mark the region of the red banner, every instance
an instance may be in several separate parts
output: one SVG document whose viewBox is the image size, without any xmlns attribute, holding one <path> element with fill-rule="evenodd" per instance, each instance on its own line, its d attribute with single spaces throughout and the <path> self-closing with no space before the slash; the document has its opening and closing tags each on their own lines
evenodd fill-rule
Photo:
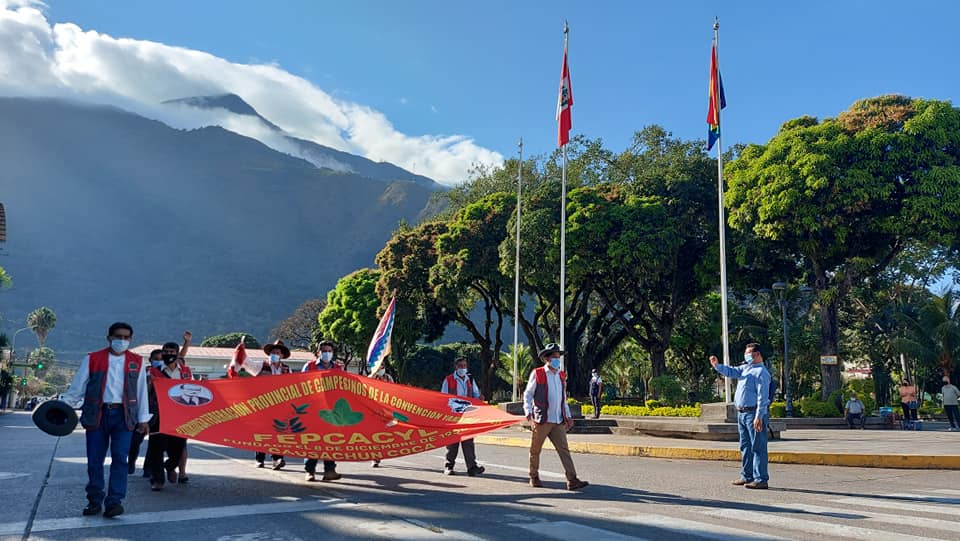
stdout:
<svg viewBox="0 0 960 541">
<path fill-rule="evenodd" d="M 337 370 L 198 382 L 156 378 L 153 383 L 157 392 L 162 433 L 233 447 L 287 456 L 339 461 L 362 461 L 400 457 L 430 450 L 516 423 L 522 419 L 476 400 L 372 379 Z"/>
</svg>

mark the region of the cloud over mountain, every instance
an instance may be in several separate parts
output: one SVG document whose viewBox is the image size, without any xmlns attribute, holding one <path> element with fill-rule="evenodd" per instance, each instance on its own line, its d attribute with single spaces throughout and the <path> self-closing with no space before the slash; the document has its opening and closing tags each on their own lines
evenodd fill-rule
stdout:
<svg viewBox="0 0 960 541">
<path fill-rule="evenodd" d="M 472 164 L 499 164 L 503 155 L 478 145 L 466 135 L 410 135 L 398 131 L 382 113 L 367 106 L 335 98 L 311 82 L 273 65 L 236 64 L 208 53 L 149 41 L 114 37 L 68 23 L 52 24 L 45 16 L 42 3 L 30 0 L 0 0 L 0 96 L 55 96 L 111 104 L 163 122 L 177 128 L 195 128 L 214 124 L 256 139 L 280 151 L 292 152 L 274 130 L 260 119 L 220 109 L 200 111 L 191 107 L 161 106 L 162 102 L 183 97 L 235 93 L 291 136 L 380 161 L 387 161 L 448 184 L 463 181 Z"/>
</svg>

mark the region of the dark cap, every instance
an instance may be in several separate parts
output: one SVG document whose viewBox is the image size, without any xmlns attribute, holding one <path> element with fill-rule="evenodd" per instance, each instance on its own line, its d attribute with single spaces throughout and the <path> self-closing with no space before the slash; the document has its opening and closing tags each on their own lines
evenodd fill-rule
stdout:
<svg viewBox="0 0 960 541">
<path fill-rule="evenodd" d="M 556 353 L 564 354 L 559 344 L 553 343 L 549 343 L 545 345 L 544 349 L 540 350 L 538 357 L 542 358 L 551 354 Z"/>
</svg>

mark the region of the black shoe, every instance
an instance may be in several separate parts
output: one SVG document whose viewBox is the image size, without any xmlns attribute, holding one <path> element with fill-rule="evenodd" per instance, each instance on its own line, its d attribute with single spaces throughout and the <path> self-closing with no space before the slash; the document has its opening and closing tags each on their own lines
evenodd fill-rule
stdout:
<svg viewBox="0 0 960 541">
<path fill-rule="evenodd" d="M 451 467 L 446 467 L 443 473 L 446 475 L 451 476 L 455 475 L 454 469 Z"/>
<path fill-rule="evenodd" d="M 264 462 L 257 462 L 257 468 L 264 468 L 265 466 Z"/>
<path fill-rule="evenodd" d="M 82 516 L 94 516 L 100 514 L 102 509 L 100 504 L 93 502 L 89 502 L 87 506 L 82 510 Z"/>
<path fill-rule="evenodd" d="M 279 470 L 283 468 L 286 464 L 284 458 L 279 458 L 281 459 L 274 460 L 273 463 L 272 469 L 275 470 Z"/>
<path fill-rule="evenodd" d="M 124 510 L 123 505 L 119 504 L 115 504 L 107 506 L 103 514 L 104 518 L 111 518 L 123 514 Z"/>
<path fill-rule="evenodd" d="M 469 468 L 467 472 L 467 475 L 472 477 L 475 476 L 483 474 L 485 472 L 485 468 L 482 466 L 474 466 L 470 468 Z"/>
<path fill-rule="evenodd" d="M 135 462 L 132 462 L 128 463 L 128 475 L 132 475 L 134 474 L 136 470 L 136 466 Z"/>
</svg>

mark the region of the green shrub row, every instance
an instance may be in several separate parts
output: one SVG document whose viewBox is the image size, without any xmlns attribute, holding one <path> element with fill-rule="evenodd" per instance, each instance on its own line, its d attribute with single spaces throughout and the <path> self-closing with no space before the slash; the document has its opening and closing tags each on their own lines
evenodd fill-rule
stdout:
<svg viewBox="0 0 960 541">
<path fill-rule="evenodd" d="M 601 414 L 606 415 L 664 417 L 699 417 L 701 411 L 700 404 L 694 406 L 662 407 L 651 408 L 644 406 L 629 406 L 603 405 L 601 409 Z M 584 405 L 580 407 L 584 416 L 593 415 L 594 409 L 592 405 Z"/>
</svg>

